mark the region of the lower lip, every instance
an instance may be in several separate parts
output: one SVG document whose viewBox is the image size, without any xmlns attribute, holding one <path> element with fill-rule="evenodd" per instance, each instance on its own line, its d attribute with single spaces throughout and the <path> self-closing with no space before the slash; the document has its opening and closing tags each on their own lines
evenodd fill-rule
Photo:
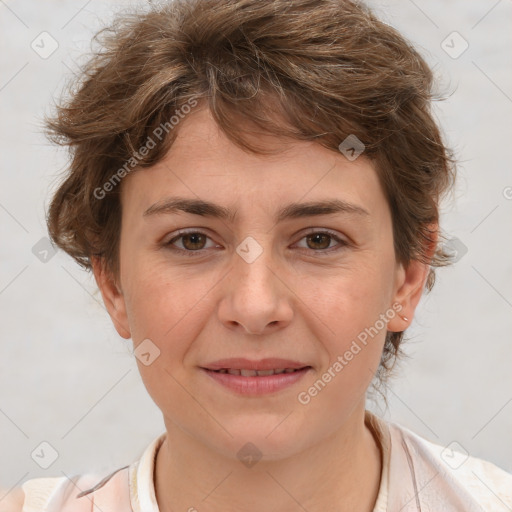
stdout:
<svg viewBox="0 0 512 512">
<path fill-rule="evenodd" d="M 291 373 L 285 373 L 266 376 L 260 376 L 246 377 L 239 375 L 233 375 L 226 373 L 220 373 L 207 369 L 201 368 L 204 372 L 217 382 L 239 394 L 248 395 L 261 395 L 276 392 L 284 389 L 298 382 L 312 367 L 308 367 Z"/>
</svg>

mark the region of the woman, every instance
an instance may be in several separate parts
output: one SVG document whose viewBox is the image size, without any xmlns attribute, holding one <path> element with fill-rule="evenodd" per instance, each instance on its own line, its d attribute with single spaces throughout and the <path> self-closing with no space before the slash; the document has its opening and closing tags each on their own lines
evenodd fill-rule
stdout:
<svg viewBox="0 0 512 512">
<path fill-rule="evenodd" d="M 374 378 L 384 384 L 424 289 L 433 287 L 436 267 L 450 263 L 439 236 L 439 200 L 454 183 L 454 161 L 430 112 L 432 73 L 423 59 L 397 31 L 377 20 L 365 6 L 347 1 L 180 0 L 144 14 L 124 15 L 103 35 L 103 48 L 91 61 L 76 92 L 48 123 L 53 139 L 72 147 L 72 160 L 68 176 L 54 195 L 47 220 L 52 240 L 93 273 L 118 335 L 133 341 L 138 366 L 147 391 L 162 412 L 167 430 L 149 445 L 139 460 L 110 474 L 28 480 L 10 498 L 10 510 L 136 511 L 325 510 L 347 511 L 508 510 L 512 505 L 512 476 L 489 462 L 460 454 L 431 443 L 403 427 L 382 420 L 365 409 L 366 394 Z"/>
</svg>

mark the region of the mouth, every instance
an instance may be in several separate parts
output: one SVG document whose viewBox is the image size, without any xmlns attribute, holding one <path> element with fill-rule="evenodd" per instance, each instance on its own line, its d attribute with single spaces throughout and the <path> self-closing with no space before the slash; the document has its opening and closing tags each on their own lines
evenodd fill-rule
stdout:
<svg viewBox="0 0 512 512">
<path fill-rule="evenodd" d="M 310 366 L 306 366 L 301 368 L 287 368 L 275 369 L 261 370 L 245 369 L 223 368 L 215 370 L 206 368 L 208 370 L 217 373 L 223 374 L 236 375 L 246 377 L 257 377 L 266 376 L 277 375 L 285 373 L 287 374 L 296 372 L 310 368 Z"/>
<path fill-rule="evenodd" d="M 297 362 L 280 359 L 268 359 L 257 361 L 252 361 L 245 359 L 231 359 L 216 362 L 200 368 L 208 377 L 226 389 L 239 395 L 258 395 L 278 392 L 297 383 L 311 370 L 313 370 L 312 366 Z"/>
</svg>

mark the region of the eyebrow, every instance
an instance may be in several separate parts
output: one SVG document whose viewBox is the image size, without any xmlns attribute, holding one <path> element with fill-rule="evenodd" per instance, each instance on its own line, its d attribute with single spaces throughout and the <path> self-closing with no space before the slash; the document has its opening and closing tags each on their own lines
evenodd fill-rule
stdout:
<svg viewBox="0 0 512 512">
<path fill-rule="evenodd" d="M 143 217 L 161 214 L 169 214 L 181 212 L 207 217 L 217 218 L 233 222 L 236 217 L 236 212 L 217 204 L 203 200 L 180 197 L 169 197 L 152 205 L 144 211 Z M 276 222 L 281 222 L 288 219 L 295 219 L 314 216 L 338 214 L 338 213 L 353 214 L 364 216 L 369 216 L 370 214 L 367 210 L 360 206 L 338 199 L 301 203 L 291 203 L 280 209 L 276 216 Z"/>
</svg>

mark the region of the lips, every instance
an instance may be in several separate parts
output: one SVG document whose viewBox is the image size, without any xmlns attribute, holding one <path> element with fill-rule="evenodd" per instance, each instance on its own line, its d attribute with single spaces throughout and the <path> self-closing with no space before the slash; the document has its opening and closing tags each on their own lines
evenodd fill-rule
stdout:
<svg viewBox="0 0 512 512">
<path fill-rule="evenodd" d="M 228 373 L 232 375 L 253 376 L 264 376 L 285 373 L 291 373 L 297 370 L 311 367 L 305 363 L 297 361 L 278 358 L 268 358 L 257 360 L 251 360 L 244 358 L 231 358 L 214 361 L 205 365 L 202 368 L 216 372 L 223 373 Z"/>
<path fill-rule="evenodd" d="M 291 387 L 295 386 L 313 370 L 311 366 L 295 361 L 280 359 L 265 359 L 257 361 L 252 361 L 245 359 L 232 359 L 212 362 L 206 367 L 200 367 L 201 371 L 210 379 L 236 395 L 253 396 L 275 394 Z"/>
<path fill-rule="evenodd" d="M 300 369 L 292 368 L 271 369 L 265 370 L 239 369 L 228 368 L 224 368 L 217 370 L 209 370 L 219 373 L 242 376 L 244 377 L 267 376 L 276 375 L 284 373 L 294 373 Z"/>
<path fill-rule="evenodd" d="M 253 396 L 278 392 L 297 384 L 313 367 L 303 362 L 279 358 L 268 358 L 257 360 L 252 360 L 245 358 L 231 358 L 214 361 L 200 367 L 204 374 L 223 387 L 238 395 Z"/>
</svg>

